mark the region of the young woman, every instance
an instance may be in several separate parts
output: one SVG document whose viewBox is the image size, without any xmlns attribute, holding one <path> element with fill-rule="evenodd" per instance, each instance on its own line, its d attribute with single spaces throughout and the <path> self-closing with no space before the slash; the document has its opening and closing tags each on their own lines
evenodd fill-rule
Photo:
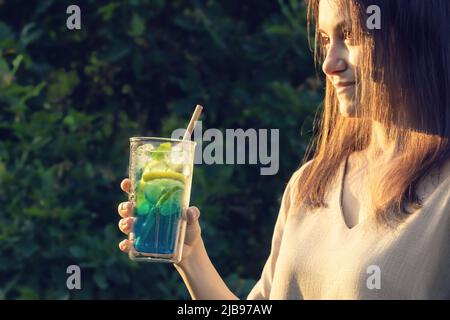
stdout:
<svg viewBox="0 0 450 320">
<path fill-rule="evenodd" d="M 321 63 L 326 77 L 326 93 L 319 131 L 314 142 L 317 146 L 311 160 L 306 161 L 311 145 L 300 168 L 293 174 L 285 189 L 272 240 L 271 252 L 260 277 L 247 299 L 450 299 L 450 175 L 449 146 L 450 124 L 450 2 L 446 0 L 308 0 L 308 23 L 315 22 L 315 61 Z M 175 266 L 181 275 L 193 299 L 238 299 L 224 283 L 209 259 L 201 237 L 198 207 L 188 209 L 188 228 L 182 261 Z M 119 206 L 120 221 L 119 228 L 126 234 L 132 229 L 131 203 L 124 203 Z M 119 243 L 120 249 L 127 252 L 130 246 L 129 240 Z M 368 19 L 378 19 L 380 28 L 371 28 Z M 128 193 L 130 182 L 126 178 L 120 187 Z M 376 5 L 380 12 L 370 10 Z"/>
</svg>

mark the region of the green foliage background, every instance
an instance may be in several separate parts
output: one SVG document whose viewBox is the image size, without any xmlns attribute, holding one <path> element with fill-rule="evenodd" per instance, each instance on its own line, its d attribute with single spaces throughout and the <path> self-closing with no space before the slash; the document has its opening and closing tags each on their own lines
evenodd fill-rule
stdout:
<svg viewBox="0 0 450 320">
<path fill-rule="evenodd" d="M 172 265 L 134 263 L 119 251 L 117 244 L 124 237 L 118 230 L 117 204 L 127 199 L 119 187 L 120 181 L 127 176 L 129 136 L 169 136 L 173 129 L 184 127 L 196 103 L 204 105 L 203 129 L 212 128 L 276 128 L 280 130 L 280 171 L 274 176 L 260 176 L 258 165 L 198 165 L 195 169 L 191 203 L 201 208 L 203 235 L 210 257 L 232 291 L 244 299 L 259 277 L 270 250 L 271 236 L 285 184 L 300 162 L 310 138 L 313 119 L 322 94 L 307 41 L 305 7 L 300 1 L 212 0 L 207 1 L 155 0 L 102 1 L 8 0 L 0 2 L 0 299 L 188 299 L 189 295 L 179 275 Z M 66 287 L 66 267 L 73 263 L 82 268 L 82 290 L 69 291 Z M 71 4 L 79 4 L 82 14 L 82 29 L 71 31 L 66 28 L 66 7 Z"/>
</svg>

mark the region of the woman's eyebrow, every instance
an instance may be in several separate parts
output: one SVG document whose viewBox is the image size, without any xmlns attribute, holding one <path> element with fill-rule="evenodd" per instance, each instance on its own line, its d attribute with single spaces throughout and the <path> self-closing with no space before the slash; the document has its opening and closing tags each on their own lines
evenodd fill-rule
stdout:
<svg viewBox="0 0 450 320">
<path fill-rule="evenodd" d="M 345 29 L 350 27 L 349 23 L 347 23 L 349 22 L 344 20 L 340 22 L 334 27 L 334 30 L 340 30 Z M 319 33 L 323 33 L 327 34 L 324 30 L 319 27 L 318 30 Z"/>
</svg>

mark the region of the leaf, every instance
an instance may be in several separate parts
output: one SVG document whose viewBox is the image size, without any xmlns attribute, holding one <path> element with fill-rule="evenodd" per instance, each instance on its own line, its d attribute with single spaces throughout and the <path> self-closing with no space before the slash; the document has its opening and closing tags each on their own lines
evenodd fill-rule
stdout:
<svg viewBox="0 0 450 320">
<path fill-rule="evenodd" d="M 28 92 L 28 93 L 21 98 L 21 102 L 24 103 L 29 99 L 33 97 L 35 97 L 39 95 L 44 87 L 46 86 L 46 84 L 45 82 L 41 82 L 36 86 L 32 88 Z"/>
<path fill-rule="evenodd" d="M 116 11 L 121 5 L 121 3 L 117 2 L 111 2 L 106 5 L 102 6 L 96 11 L 100 14 L 103 21 L 109 21 L 112 17 Z"/>
<path fill-rule="evenodd" d="M 24 47 L 28 46 L 31 43 L 36 40 L 41 36 L 42 32 L 42 30 L 34 30 L 33 32 L 33 28 L 36 26 L 35 23 L 31 22 L 31 23 L 26 24 L 23 28 L 20 35 L 20 41 Z"/>
<path fill-rule="evenodd" d="M 283 25 L 272 25 L 265 28 L 265 32 L 271 35 L 278 36 L 286 36 L 288 37 L 292 35 L 292 29 L 287 26 Z"/>
<path fill-rule="evenodd" d="M 3 285 L 3 289 L 1 290 L 0 291 L 0 300 L 5 300 L 7 297 L 8 292 L 12 290 L 20 278 L 20 274 L 16 274 L 12 279 L 6 282 L 7 283 Z"/>
<path fill-rule="evenodd" d="M 13 31 L 10 26 L 1 21 L 0 22 L 0 38 L 1 40 L 6 39 L 14 39 L 14 35 Z"/>
<path fill-rule="evenodd" d="M 48 99 L 52 102 L 57 102 L 62 99 L 72 94 L 72 93 L 79 84 L 80 83 L 80 79 L 76 71 L 74 70 L 68 72 L 62 69 L 55 70 L 50 76 L 51 80 L 48 87 Z"/>
<path fill-rule="evenodd" d="M 19 299 L 30 300 L 37 300 L 39 299 L 39 295 L 33 288 L 29 287 L 21 287 L 19 290 L 20 294 Z"/>
<path fill-rule="evenodd" d="M 73 257 L 78 258 L 84 257 L 86 253 L 84 249 L 85 248 L 83 248 L 79 246 L 71 246 L 69 249 L 69 251 Z"/>
<path fill-rule="evenodd" d="M 171 144 L 170 142 L 166 142 L 159 145 L 158 147 L 151 151 L 151 153 L 152 159 L 160 161 L 160 160 L 164 159 L 164 158 L 168 151 L 169 152 L 171 148 Z"/>
<path fill-rule="evenodd" d="M 95 271 L 94 278 L 93 276 L 95 282 L 99 288 L 103 290 L 107 288 L 108 286 L 107 280 L 103 273 L 101 271 L 97 271 L 96 273 Z"/>
<path fill-rule="evenodd" d="M 176 185 L 168 190 L 162 194 L 155 206 L 156 208 L 160 208 L 175 192 L 183 189 L 184 188 L 180 185 Z"/>
<path fill-rule="evenodd" d="M 6 61 L 0 57 L 0 84 L 2 80 L 3 82 L 3 77 L 10 72 L 9 67 Z"/>
<path fill-rule="evenodd" d="M 17 56 L 13 61 L 13 67 L 12 74 L 15 75 L 20 65 L 23 60 L 23 55 L 21 54 Z"/>
<path fill-rule="evenodd" d="M 145 22 L 138 14 L 134 13 L 133 12 L 133 16 L 132 16 L 130 29 L 128 33 L 130 36 L 137 37 L 142 35 L 145 31 Z"/>
</svg>

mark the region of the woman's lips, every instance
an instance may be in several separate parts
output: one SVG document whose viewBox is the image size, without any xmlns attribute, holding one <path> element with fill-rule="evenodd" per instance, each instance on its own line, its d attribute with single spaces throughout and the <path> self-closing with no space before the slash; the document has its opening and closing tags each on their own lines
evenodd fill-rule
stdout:
<svg viewBox="0 0 450 320">
<path fill-rule="evenodd" d="M 345 91 L 347 91 L 353 88 L 355 84 L 355 82 L 340 82 L 336 84 L 335 85 L 337 92 L 337 93 L 341 93 Z"/>
</svg>

